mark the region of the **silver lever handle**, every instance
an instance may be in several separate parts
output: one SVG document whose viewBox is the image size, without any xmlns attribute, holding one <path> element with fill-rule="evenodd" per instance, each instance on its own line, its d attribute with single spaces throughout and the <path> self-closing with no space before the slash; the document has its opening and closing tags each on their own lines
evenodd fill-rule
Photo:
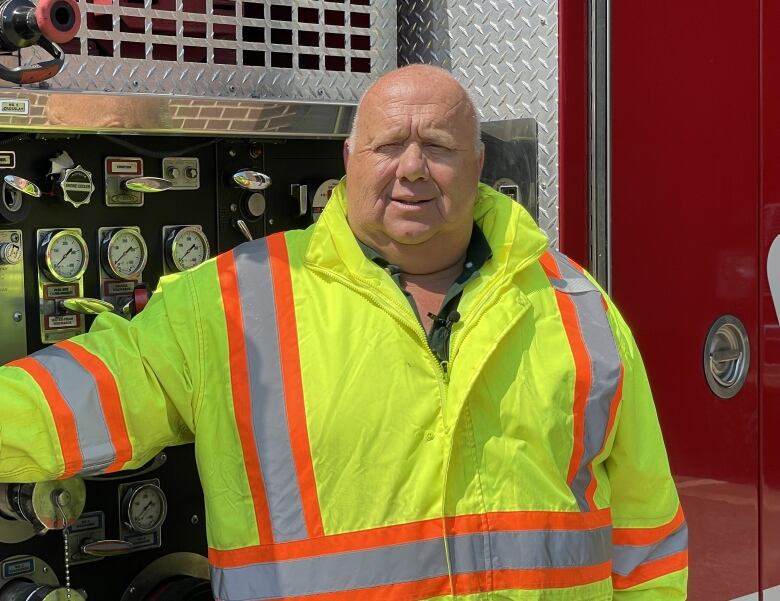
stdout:
<svg viewBox="0 0 780 601">
<path fill-rule="evenodd" d="M 30 181 L 21 177 L 12 175 L 6 175 L 2 180 L 10 187 L 24 194 L 34 197 L 41 197 L 41 190 L 37 185 Z"/>
<path fill-rule="evenodd" d="M 106 557 L 119 555 L 128 553 L 132 551 L 133 547 L 132 543 L 122 540 L 107 539 L 103 540 L 85 543 L 81 548 L 81 553 L 99 557 Z"/>
<path fill-rule="evenodd" d="M 134 191 L 145 193 L 151 193 L 162 192 L 170 189 L 174 184 L 170 181 L 162 178 L 142 176 L 141 177 L 133 178 L 123 181 L 122 186 L 127 189 Z"/>
<path fill-rule="evenodd" d="M 271 186 L 272 182 L 271 178 L 269 176 L 259 172 L 248 170 L 243 170 L 234 174 L 232 178 L 234 183 L 240 188 L 252 191 L 256 191 L 265 189 Z"/>
<path fill-rule="evenodd" d="M 72 312 L 81 314 L 96 315 L 105 312 L 114 311 L 114 306 L 110 303 L 99 299 L 79 297 L 76 297 L 58 301 L 59 306 Z"/>
<path fill-rule="evenodd" d="M 720 364 L 732 362 L 737 360 L 742 357 L 742 352 L 738 350 L 734 349 L 723 350 L 717 351 L 711 354 L 711 360 L 715 363 Z"/>
<path fill-rule="evenodd" d="M 237 219 L 234 224 L 235 226 L 242 234 L 248 241 L 252 241 L 253 237 L 246 222 L 242 219 Z"/>
</svg>

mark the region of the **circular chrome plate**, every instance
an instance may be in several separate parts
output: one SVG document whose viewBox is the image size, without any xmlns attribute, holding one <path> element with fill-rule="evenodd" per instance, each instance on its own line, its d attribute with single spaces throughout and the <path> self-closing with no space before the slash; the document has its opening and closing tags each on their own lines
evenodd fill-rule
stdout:
<svg viewBox="0 0 780 601">
<path fill-rule="evenodd" d="M 707 336 L 704 347 L 704 370 L 707 383 L 714 394 L 720 398 L 726 399 L 734 397 L 739 391 L 745 382 L 750 364 L 750 345 L 747 331 L 739 319 L 731 315 L 726 315 L 721 317 L 712 325 Z"/>
</svg>

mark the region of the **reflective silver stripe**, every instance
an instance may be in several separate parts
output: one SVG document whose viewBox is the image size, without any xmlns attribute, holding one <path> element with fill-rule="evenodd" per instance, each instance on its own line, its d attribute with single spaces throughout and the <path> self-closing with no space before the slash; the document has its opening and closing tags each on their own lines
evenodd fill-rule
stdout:
<svg viewBox="0 0 780 601">
<path fill-rule="evenodd" d="M 447 564 L 441 539 L 437 539 L 295 560 L 254 564 L 238 568 L 211 568 L 214 597 L 227 601 L 260 600 L 349 591 L 447 576 Z M 493 569 L 537 569 L 593 566 L 610 561 L 611 529 L 607 527 L 586 531 L 532 531 L 480 533 L 448 537 L 453 573 L 460 574 L 487 571 L 484 553 L 484 537 L 489 535 L 493 558 Z"/>
<path fill-rule="evenodd" d="M 304 539 L 308 536 L 289 434 L 281 367 L 277 323 L 268 248 L 265 239 L 238 246 L 234 252 L 238 287 L 242 312 L 252 408 L 253 430 L 263 476 L 275 543 Z"/>
<path fill-rule="evenodd" d="M 32 355 L 51 375 L 56 382 L 63 398 L 73 413 L 76 425 L 79 444 L 84 463 L 83 473 L 88 474 L 97 473 L 111 465 L 116 458 L 116 452 L 111 441 L 99 395 L 97 384 L 92 374 L 86 369 L 66 350 L 58 347 L 52 346 L 37 352 Z"/>
<path fill-rule="evenodd" d="M 601 293 L 582 273 L 573 267 L 568 258 L 557 252 L 551 251 L 563 279 L 551 279 L 552 284 L 558 289 L 569 294 L 575 306 L 581 333 L 590 359 L 591 371 L 591 385 L 585 408 L 583 454 L 571 487 L 573 493 L 581 510 L 586 511 L 590 509 L 585 495 L 591 481 L 590 464 L 602 449 L 606 438 L 611 406 L 619 384 L 621 367 L 621 360 L 612 331 L 603 307 Z"/>
<path fill-rule="evenodd" d="M 683 524 L 680 528 L 661 541 L 652 545 L 642 546 L 620 545 L 614 546 L 613 571 L 622 576 L 629 576 L 639 565 L 663 558 L 688 549 L 688 532 L 687 525 Z"/>
</svg>

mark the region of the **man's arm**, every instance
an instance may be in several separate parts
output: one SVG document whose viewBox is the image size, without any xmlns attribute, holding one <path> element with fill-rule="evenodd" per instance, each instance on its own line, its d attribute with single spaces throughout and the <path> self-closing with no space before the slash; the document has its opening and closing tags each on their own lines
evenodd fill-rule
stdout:
<svg viewBox="0 0 780 601">
<path fill-rule="evenodd" d="M 202 366 L 200 326 L 192 280 L 188 273 L 164 280 L 143 312 L 130 322 L 116 315 L 104 314 L 98 317 L 89 333 L 50 347 L 0 368 L 0 481 L 28 482 L 70 477 L 81 473 L 94 474 L 139 467 L 164 447 L 192 441 L 196 408 L 201 388 Z"/>
<path fill-rule="evenodd" d="M 614 306 L 610 304 L 608 310 L 609 317 L 623 361 L 624 373 L 622 396 L 617 415 L 613 444 L 605 465 L 611 489 L 611 502 L 613 525 L 613 584 L 615 601 L 683 600 L 687 595 L 687 529 L 674 482 L 672 478 L 652 396 L 641 357 L 630 331 Z"/>
</svg>

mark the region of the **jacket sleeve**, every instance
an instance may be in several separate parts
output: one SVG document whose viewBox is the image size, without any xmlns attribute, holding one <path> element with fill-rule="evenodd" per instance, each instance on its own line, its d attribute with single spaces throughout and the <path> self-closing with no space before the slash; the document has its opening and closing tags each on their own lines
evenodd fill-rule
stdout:
<svg viewBox="0 0 780 601">
<path fill-rule="evenodd" d="M 192 278 L 188 273 L 164 279 L 144 311 L 130 321 L 113 314 L 102 314 L 95 321 L 89 333 L 54 345 L 0 368 L 0 481 L 26 482 L 66 478 L 81 474 L 93 474 L 140 467 L 164 447 L 192 441 L 195 409 L 201 391 L 202 363 L 199 321 Z"/>
<path fill-rule="evenodd" d="M 615 424 L 613 444 L 605 465 L 611 490 L 611 505 L 613 524 L 613 587 L 615 601 L 661 601 L 684 600 L 687 595 L 687 528 L 674 482 L 672 478 L 653 400 L 642 359 L 630 331 L 615 307 L 609 304 L 608 313 L 622 358 L 624 373 L 622 395 Z"/>
</svg>

